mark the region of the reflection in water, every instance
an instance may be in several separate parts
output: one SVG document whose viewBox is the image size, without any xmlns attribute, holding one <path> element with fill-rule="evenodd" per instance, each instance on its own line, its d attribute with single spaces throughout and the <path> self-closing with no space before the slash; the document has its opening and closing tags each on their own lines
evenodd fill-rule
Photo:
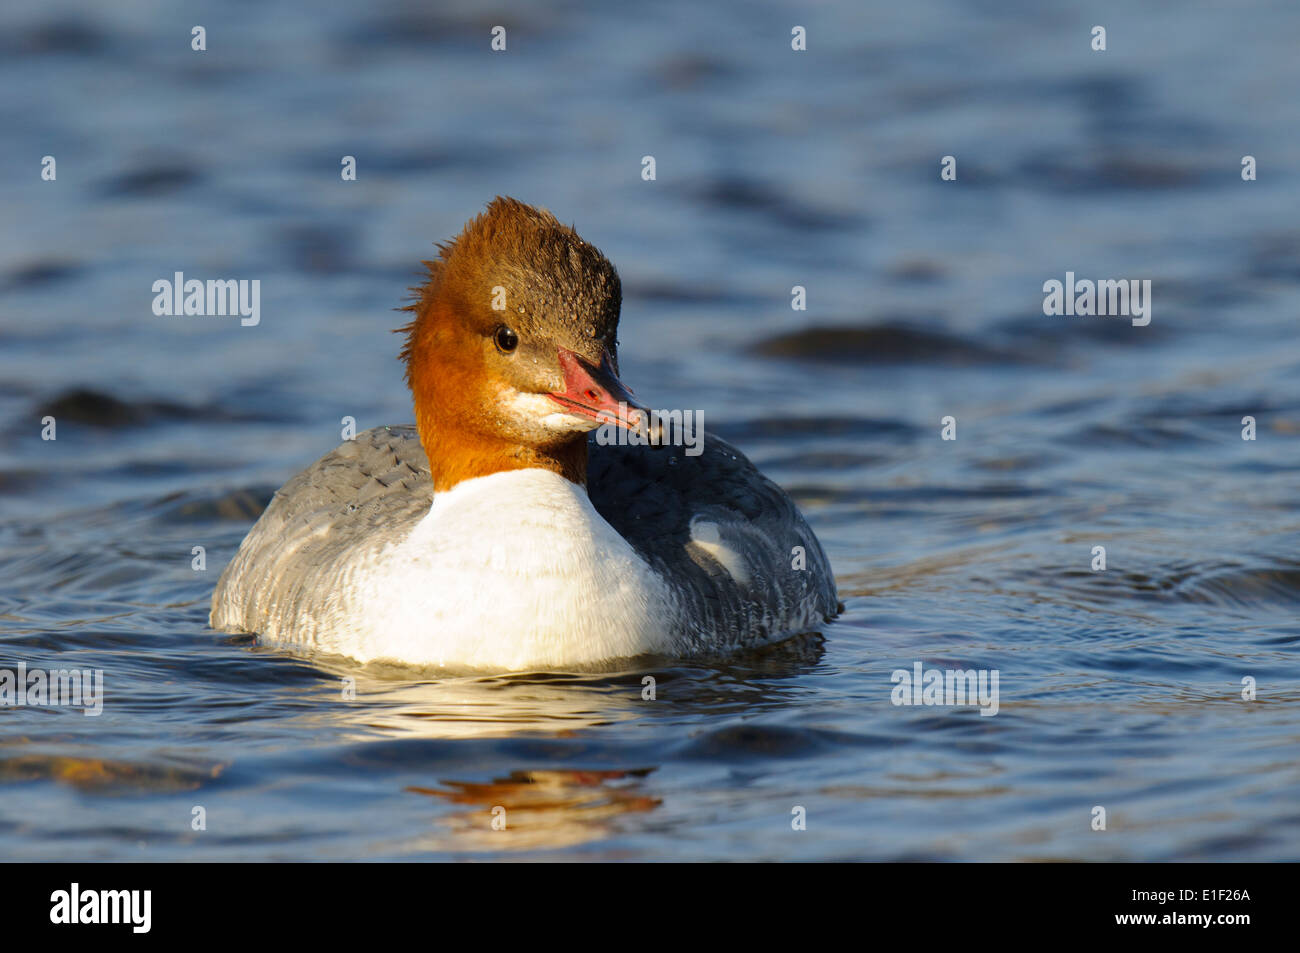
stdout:
<svg viewBox="0 0 1300 953">
<path fill-rule="evenodd" d="M 375 736 L 453 739 L 503 737 L 526 733 L 566 734 L 636 718 L 640 713 L 640 683 L 634 674 L 612 676 L 554 675 L 490 676 L 458 676 L 412 681 L 410 669 L 385 671 L 374 666 L 350 669 L 333 662 L 323 665 L 340 679 L 339 704 L 324 714 L 333 725 L 346 727 L 356 740 Z M 355 699 L 343 697 L 344 679 L 355 679 Z"/>
<path fill-rule="evenodd" d="M 422 850 L 526 850 L 564 847 L 602 839 L 610 834 L 615 821 L 620 815 L 648 812 L 659 806 L 660 800 L 641 792 L 639 784 L 654 768 L 627 770 L 546 770 L 516 771 L 487 783 L 442 781 L 443 788 L 409 787 L 408 791 L 451 802 L 457 809 L 438 818 L 439 832 L 419 840 Z"/>
<path fill-rule="evenodd" d="M 367 772 L 428 774 L 435 758 L 447 774 L 435 783 L 407 784 L 402 790 L 434 799 L 439 806 L 431 832 L 384 848 L 398 853 L 552 850 L 609 838 L 622 817 L 653 812 L 662 801 L 644 789 L 644 779 L 659 768 L 658 757 L 668 754 L 661 745 L 638 743 L 637 738 L 656 724 L 680 724 L 683 743 L 702 719 L 775 711 L 808 693 L 796 680 L 821 665 L 826 646 L 821 634 L 809 633 L 739 658 L 681 663 L 644 657 L 636 668 L 605 673 L 534 673 L 504 676 L 431 675 L 417 680 L 411 668 L 371 664 L 360 668 L 341 659 L 311 660 L 314 667 L 339 681 L 328 689 L 333 705 L 316 704 L 294 716 L 320 724 L 303 727 L 331 731 L 341 740 L 364 742 L 363 752 L 374 752 L 376 735 L 394 740 L 379 756 L 362 754 L 350 764 Z M 593 730 L 618 725 L 624 741 L 615 751 L 592 741 Z M 476 778 L 486 744 L 492 745 L 490 763 L 509 766 L 486 781 Z M 348 686 L 354 686 L 355 698 L 343 697 Z M 609 767 L 627 758 L 633 766 Z M 298 659 L 281 659 L 296 668 Z"/>
<path fill-rule="evenodd" d="M 0 748 L 0 784 L 39 781 L 50 781 L 73 788 L 83 794 L 102 794 L 111 795 L 147 792 L 177 792 L 198 790 L 209 780 L 219 778 L 224 768 L 221 764 L 193 766 L 170 763 L 149 764 L 106 759 L 90 756 L 63 754 L 17 753 L 9 756 Z"/>
<path fill-rule="evenodd" d="M 737 659 L 684 662 L 644 658 L 636 668 L 604 673 L 536 673 L 494 676 L 438 675 L 416 680 L 410 667 L 373 664 L 360 667 L 339 659 L 315 659 L 312 664 L 338 679 L 337 705 L 315 709 L 305 717 L 327 721 L 335 729 L 343 727 L 354 741 L 373 737 L 458 739 L 504 737 L 539 733 L 563 737 L 588 729 L 648 718 L 690 719 L 698 716 L 760 711 L 777 707 L 804 690 L 786 682 L 812 670 L 824 657 L 824 637 L 810 632 Z M 344 696 L 351 688 L 356 697 Z"/>
</svg>

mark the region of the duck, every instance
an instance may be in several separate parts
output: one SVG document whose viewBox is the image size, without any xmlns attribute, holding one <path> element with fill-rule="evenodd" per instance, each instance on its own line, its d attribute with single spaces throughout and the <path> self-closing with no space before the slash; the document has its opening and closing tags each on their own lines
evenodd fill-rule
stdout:
<svg viewBox="0 0 1300 953">
<path fill-rule="evenodd" d="M 819 630 L 842 610 L 828 556 L 793 500 L 735 448 L 706 430 L 687 448 L 620 379 L 617 347 L 622 295 L 619 273 L 601 252 L 544 209 L 500 195 L 439 250 L 411 297 L 401 356 L 416 422 L 363 430 L 295 476 L 276 492 L 220 576 L 211 599 L 210 627 L 219 632 L 255 634 L 260 644 L 304 655 L 340 656 L 356 662 L 497 673 L 597 669 L 645 656 L 674 659 L 729 657 Z"/>
</svg>

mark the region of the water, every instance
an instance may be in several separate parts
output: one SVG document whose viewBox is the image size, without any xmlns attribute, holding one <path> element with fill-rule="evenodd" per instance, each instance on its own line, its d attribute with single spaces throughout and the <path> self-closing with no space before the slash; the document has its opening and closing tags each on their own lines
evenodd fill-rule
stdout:
<svg viewBox="0 0 1300 953">
<path fill-rule="evenodd" d="M 1300 854 L 1300 559 L 1299 224 L 1300 14 L 1293 3 L 1095 3 L 1078 14 L 1039 5 L 924 0 L 908 4 L 618 8 L 557 2 L 511 16 L 506 54 L 488 51 L 493 16 L 388 1 L 304 12 L 287 3 L 157 4 L 52 3 L 0 12 L 0 204 L 0 667 L 104 669 L 104 713 L 0 707 L 0 856 L 9 859 L 857 859 L 1295 860 Z M 412 419 L 389 332 L 418 262 L 498 192 L 547 206 L 610 256 L 624 276 L 623 376 L 653 406 L 693 408 L 795 495 L 830 553 L 847 611 L 822 633 L 726 665 L 650 660 L 610 673 L 470 678 L 314 664 L 206 629 L 215 578 L 274 488 L 337 443 L 344 415 L 363 427 Z M 1152 323 L 1042 315 L 1042 284 L 1071 270 L 1082 278 L 1151 278 Z M 261 320 L 154 317 L 151 284 L 174 273 L 261 280 Z M 999 670 L 1000 711 L 891 705 L 892 671 L 924 666 Z M 808 27 L 808 52 L 789 51 L 792 21 Z M 939 181 L 941 156 L 957 157 L 958 182 Z M 1088 49 L 1093 24 L 1108 27 L 1108 51 Z M 207 27 L 207 53 L 188 48 L 193 23 Z M 339 180 L 341 156 L 357 156 L 358 181 Z M 1240 180 L 1244 154 L 1257 157 L 1259 181 Z M 791 286 L 807 288 L 808 311 L 790 310 Z M 41 156 L 57 158 L 57 181 L 40 181 Z M 57 441 L 39 439 L 44 415 L 57 417 Z M 641 181 L 642 156 L 656 156 L 657 181 Z M 945 415 L 957 418 L 957 440 L 939 439 Z M 1241 440 L 1243 416 L 1257 419 L 1258 440 Z M 1090 570 L 1095 545 L 1107 548 L 1106 571 Z M 1107 831 L 1091 830 L 1094 806 L 1107 809 Z M 505 807 L 509 829 L 492 830 L 492 808 Z"/>
</svg>

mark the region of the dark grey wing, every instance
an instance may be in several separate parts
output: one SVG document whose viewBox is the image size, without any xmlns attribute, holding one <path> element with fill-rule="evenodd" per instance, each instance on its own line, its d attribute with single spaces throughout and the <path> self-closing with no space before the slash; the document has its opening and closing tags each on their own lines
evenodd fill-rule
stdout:
<svg viewBox="0 0 1300 953">
<path fill-rule="evenodd" d="M 838 602 L 833 573 L 821 545 L 792 500 L 782 489 L 762 475 L 737 448 L 706 432 L 701 455 L 687 456 L 682 447 L 602 446 L 591 440 L 588 473 L 588 492 L 596 509 L 685 599 L 689 617 L 706 620 L 707 628 L 689 634 L 696 645 L 729 648 L 760 644 L 814 628 L 838 613 Z"/>
<path fill-rule="evenodd" d="M 287 482 L 275 495 L 218 581 L 213 597 L 211 624 L 217 630 L 254 632 L 291 641 L 306 641 L 310 636 L 310 619 L 328 609 L 328 600 L 341 589 L 340 567 L 356 562 L 357 551 L 402 539 L 431 508 L 433 489 L 426 456 L 413 425 L 370 429 L 347 441 Z"/>
</svg>

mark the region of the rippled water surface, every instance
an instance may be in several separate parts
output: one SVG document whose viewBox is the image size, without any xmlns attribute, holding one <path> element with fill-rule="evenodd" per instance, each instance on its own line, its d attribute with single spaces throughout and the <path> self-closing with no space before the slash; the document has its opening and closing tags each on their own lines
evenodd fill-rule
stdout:
<svg viewBox="0 0 1300 953">
<path fill-rule="evenodd" d="M 900 4 L 542 5 L 502 13 L 392 1 L 299 8 L 283 3 L 9 5 L 0 18 L 0 541 L 0 667 L 103 669 L 104 713 L 0 706 L 0 858 L 77 859 L 1292 859 L 1300 858 L 1300 223 L 1300 10 L 1292 2 L 1091 4 L 1086 12 L 944 0 Z M 824 631 L 727 664 L 637 660 L 622 671 L 472 678 L 299 660 L 205 626 L 215 578 L 276 486 L 336 444 L 344 415 L 361 428 L 412 419 L 389 332 L 420 260 L 499 192 L 549 207 L 607 253 L 624 276 L 623 377 L 656 407 L 693 407 L 798 499 L 833 559 L 846 612 Z M 151 284 L 174 274 L 261 279 L 261 320 L 154 317 Z M 1043 281 L 1078 277 L 1152 279 L 1152 321 L 1043 316 Z M 925 667 L 999 670 L 1000 711 L 891 705 L 892 671 Z M 808 51 L 790 51 L 791 24 L 808 27 Z M 494 24 L 507 25 L 508 51 L 488 50 Z M 1093 24 L 1108 27 L 1107 52 L 1088 48 Z M 341 156 L 357 156 L 358 181 L 340 181 Z M 190 51 L 191 25 L 207 27 L 207 52 Z M 941 156 L 957 158 L 957 182 L 939 180 Z M 807 288 L 807 311 L 790 310 L 791 286 Z M 57 180 L 39 178 L 44 155 L 57 158 Z M 1240 179 L 1246 154 L 1257 159 L 1258 181 Z M 57 441 L 40 439 L 45 415 L 57 418 Z M 640 179 L 644 155 L 656 157 L 657 180 Z M 506 807 L 509 829 L 492 830 L 492 808 Z M 1093 547 L 1106 547 L 1107 570 L 1091 571 Z"/>
</svg>

